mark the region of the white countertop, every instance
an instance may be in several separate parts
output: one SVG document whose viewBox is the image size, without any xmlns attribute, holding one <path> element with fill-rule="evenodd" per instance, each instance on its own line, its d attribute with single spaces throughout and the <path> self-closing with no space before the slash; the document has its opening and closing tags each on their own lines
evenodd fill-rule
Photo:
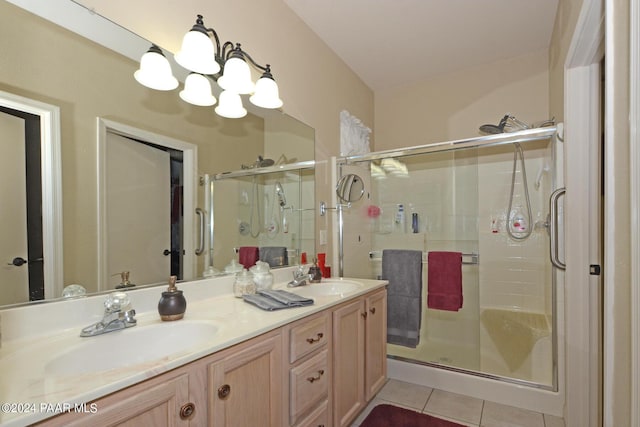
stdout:
<svg viewBox="0 0 640 427">
<path fill-rule="evenodd" d="M 0 350 L 0 426 L 24 426 L 55 415 L 76 404 L 88 402 L 216 352 L 386 285 L 386 280 L 348 279 L 362 283 L 362 287 L 348 294 L 332 296 L 315 296 L 313 305 L 269 312 L 246 303 L 232 294 L 232 279 L 228 277 L 177 284 L 187 298 L 187 309 L 183 320 L 172 322 L 161 322 L 156 308 L 162 288 L 154 288 L 129 292 L 136 312 L 137 326 L 105 335 L 86 338 L 79 338 L 79 329 L 101 319 L 104 295 L 41 305 L 0 311 L 3 341 Z M 216 325 L 217 330 L 205 344 L 180 351 L 164 358 L 99 372 L 62 374 L 50 372 L 46 367 L 49 362 L 77 345 L 86 345 L 87 340 L 98 342 L 111 334 L 125 334 L 155 324 L 159 327 L 169 327 L 179 322 L 199 322 Z M 282 286 L 290 270 L 277 273 L 275 288 Z M 128 352 L 127 348 L 113 348 L 113 352 Z M 323 286 L 322 283 L 309 286 Z"/>
</svg>

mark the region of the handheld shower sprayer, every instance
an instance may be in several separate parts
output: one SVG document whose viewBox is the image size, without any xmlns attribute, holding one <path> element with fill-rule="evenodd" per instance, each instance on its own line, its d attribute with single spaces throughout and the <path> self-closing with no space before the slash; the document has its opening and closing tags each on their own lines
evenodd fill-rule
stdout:
<svg viewBox="0 0 640 427">
<path fill-rule="evenodd" d="M 275 191 L 279 206 L 280 206 L 282 233 L 288 233 L 289 229 L 289 222 L 285 208 L 286 204 L 286 199 L 283 187 L 279 181 L 276 181 L 275 186 Z"/>
<path fill-rule="evenodd" d="M 284 208 L 286 205 L 286 199 L 283 187 L 279 181 L 278 180 L 275 184 L 275 189 L 276 195 L 278 199 L 278 202 L 281 208 Z"/>
</svg>

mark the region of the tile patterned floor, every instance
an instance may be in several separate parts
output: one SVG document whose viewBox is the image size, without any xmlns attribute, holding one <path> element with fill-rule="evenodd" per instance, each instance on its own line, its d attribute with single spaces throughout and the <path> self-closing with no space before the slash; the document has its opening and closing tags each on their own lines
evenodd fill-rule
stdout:
<svg viewBox="0 0 640 427">
<path fill-rule="evenodd" d="M 557 417 L 469 397 L 444 391 L 421 386 L 396 380 L 390 379 L 367 407 L 358 417 L 351 427 L 358 427 L 374 406 L 379 404 L 388 403 L 426 413 L 470 427 L 564 427 L 564 421 Z"/>
</svg>

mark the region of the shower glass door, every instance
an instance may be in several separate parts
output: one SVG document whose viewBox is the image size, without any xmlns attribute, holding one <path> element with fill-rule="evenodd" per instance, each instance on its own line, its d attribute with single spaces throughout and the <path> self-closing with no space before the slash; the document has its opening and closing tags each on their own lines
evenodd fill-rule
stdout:
<svg viewBox="0 0 640 427">
<path fill-rule="evenodd" d="M 524 383 L 551 389 L 555 388 L 555 351 L 554 340 L 555 294 L 549 252 L 548 220 L 550 195 L 554 189 L 554 141 L 548 140 L 521 143 L 524 161 L 514 157 L 514 144 L 393 157 L 361 163 L 362 168 L 370 170 L 370 206 L 364 214 L 352 213 L 346 221 L 361 221 L 365 215 L 371 231 L 370 277 L 381 276 L 381 255 L 383 249 L 412 249 L 423 251 L 423 305 L 419 345 L 415 348 L 388 344 L 388 355 L 399 359 Z M 433 251 L 453 251 L 462 253 L 463 306 L 458 312 L 427 308 L 428 279 L 427 254 Z"/>
</svg>

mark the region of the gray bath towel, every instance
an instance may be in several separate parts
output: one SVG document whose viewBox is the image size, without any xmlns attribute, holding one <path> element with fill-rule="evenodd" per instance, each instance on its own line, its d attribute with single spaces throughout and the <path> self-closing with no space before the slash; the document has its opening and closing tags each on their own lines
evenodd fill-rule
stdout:
<svg viewBox="0 0 640 427">
<path fill-rule="evenodd" d="M 387 339 L 388 343 L 414 348 L 419 344 L 422 309 L 422 252 L 414 250 L 393 250 L 387 249 L 382 252 L 382 279 L 389 281 L 388 292 Z"/>
<path fill-rule="evenodd" d="M 274 247 L 259 247 L 259 257 L 261 261 L 268 263 L 270 267 L 275 267 L 288 265 L 287 247 L 272 246 Z"/>
</svg>

